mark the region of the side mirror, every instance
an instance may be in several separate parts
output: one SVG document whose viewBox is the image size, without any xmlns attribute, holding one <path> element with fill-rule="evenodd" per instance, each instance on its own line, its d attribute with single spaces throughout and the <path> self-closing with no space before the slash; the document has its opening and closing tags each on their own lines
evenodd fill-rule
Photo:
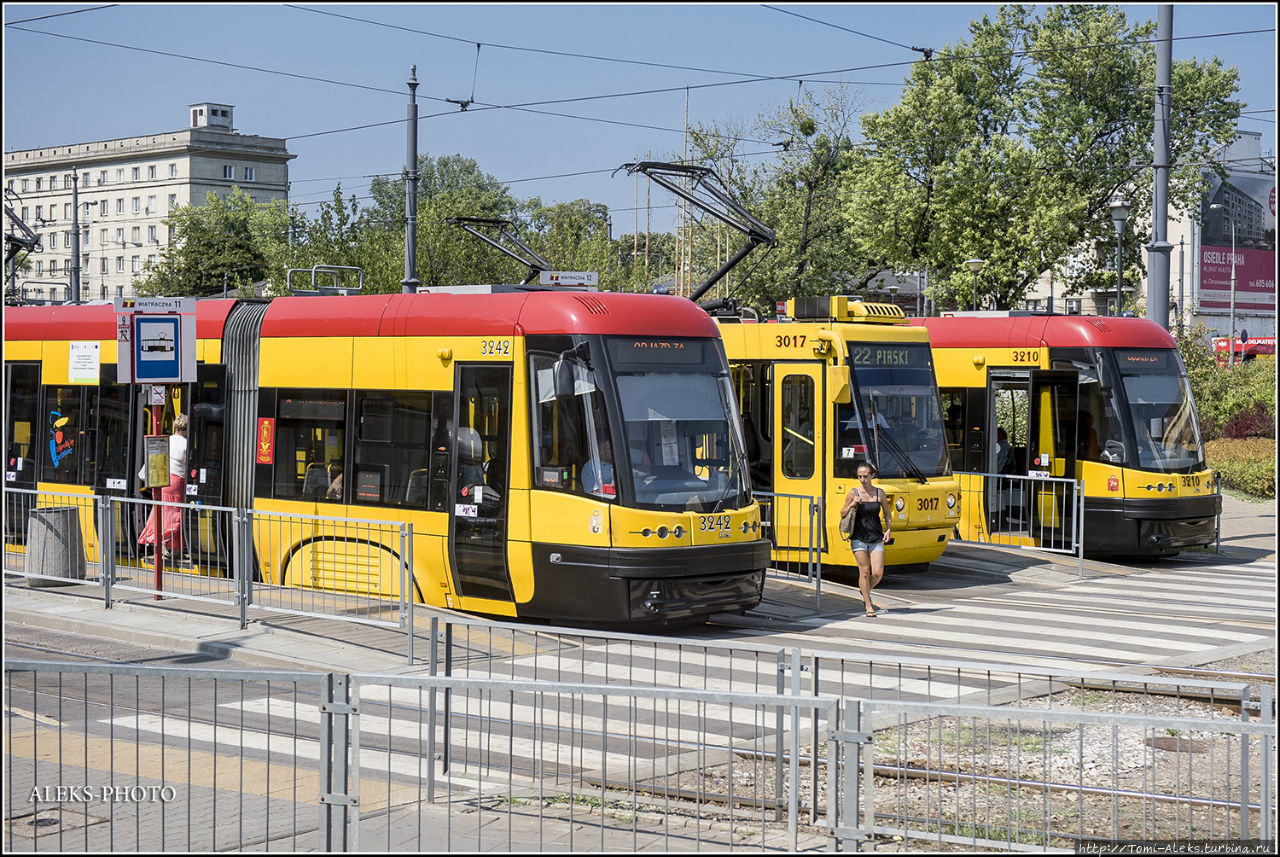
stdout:
<svg viewBox="0 0 1280 857">
<path fill-rule="evenodd" d="M 553 387 L 555 397 L 559 400 L 571 398 L 575 395 L 575 376 L 573 365 L 569 360 L 562 356 L 555 363 L 553 367 Z"/>
<path fill-rule="evenodd" d="M 837 404 L 847 404 L 851 402 L 850 367 L 846 365 L 833 365 L 827 367 L 828 379 L 828 386 L 833 402 Z"/>
<path fill-rule="evenodd" d="M 1108 440 L 1105 445 L 1102 456 L 1106 461 L 1116 464 L 1123 464 L 1125 461 L 1125 451 L 1124 446 L 1120 441 L 1112 440 Z"/>
</svg>

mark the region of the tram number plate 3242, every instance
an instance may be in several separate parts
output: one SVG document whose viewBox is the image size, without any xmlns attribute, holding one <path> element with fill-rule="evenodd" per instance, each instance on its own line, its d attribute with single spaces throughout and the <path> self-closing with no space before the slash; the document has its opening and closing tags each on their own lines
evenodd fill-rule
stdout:
<svg viewBox="0 0 1280 857">
<path fill-rule="evenodd" d="M 730 515 L 709 515 L 699 516 L 699 527 L 701 532 L 717 532 L 723 538 L 729 538 L 732 532 L 732 523 Z"/>
</svg>

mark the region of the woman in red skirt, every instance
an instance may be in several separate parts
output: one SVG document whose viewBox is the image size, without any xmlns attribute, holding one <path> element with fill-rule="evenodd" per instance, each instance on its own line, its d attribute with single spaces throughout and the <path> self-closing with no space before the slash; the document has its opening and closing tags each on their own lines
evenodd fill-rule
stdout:
<svg viewBox="0 0 1280 857">
<path fill-rule="evenodd" d="M 187 446 L 188 417 L 180 412 L 175 419 L 173 433 L 169 439 L 169 462 L 170 482 L 168 487 L 161 489 L 160 498 L 163 503 L 185 503 L 186 487 L 185 475 Z M 155 545 L 157 509 L 161 509 L 162 531 L 161 535 L 165 554 L 182 550 L 184 546 L 182 527 L 182 509 L 170 506 L 158 507 L 153 506 L 145 527 L 138 539 L 140 545 Z"/>
</svg>

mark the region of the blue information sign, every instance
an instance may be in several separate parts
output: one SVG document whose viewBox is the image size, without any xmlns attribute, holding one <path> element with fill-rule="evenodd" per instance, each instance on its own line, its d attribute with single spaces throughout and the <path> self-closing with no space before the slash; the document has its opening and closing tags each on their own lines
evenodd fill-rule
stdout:
<svg viewBox="0 0 1280 857">
<path fill-rule="evenodd" d="M 134 378 L 137 383 L 176 383 L 182 381 L 181 336 L 181 318 L 177 315 L 139 315 L 133 315 L 133 336 Z"/>
</svg>

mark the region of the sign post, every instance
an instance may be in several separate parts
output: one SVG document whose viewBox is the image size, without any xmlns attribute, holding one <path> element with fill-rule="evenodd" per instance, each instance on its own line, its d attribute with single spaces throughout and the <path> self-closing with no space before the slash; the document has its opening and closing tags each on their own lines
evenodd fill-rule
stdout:
<svg viewBox="0 0 1280 857">
<path fill-rule="evenodd" d="M 164 509 L 157 504 L 163 501 L 162 491 L 171 483 L 168 464 L 168 439 L 164 436 L 162 418 L 167 396 L 166 384 L 191 383 L 196 381 L 196 331 L 194 298 L 116 298 L 114 303 L 117 320 L 117 382 L 136 385 L 150 385 L 151 435 L 146 438 L 146 464 L 147 486 L 151 488 L 154 505 L 151 519 L 154 528 L 155 600 L 161 600 L 164 562 Z M 164 465 L 163 473 L 158 472 L 161 461 Z"/>
</svg>

